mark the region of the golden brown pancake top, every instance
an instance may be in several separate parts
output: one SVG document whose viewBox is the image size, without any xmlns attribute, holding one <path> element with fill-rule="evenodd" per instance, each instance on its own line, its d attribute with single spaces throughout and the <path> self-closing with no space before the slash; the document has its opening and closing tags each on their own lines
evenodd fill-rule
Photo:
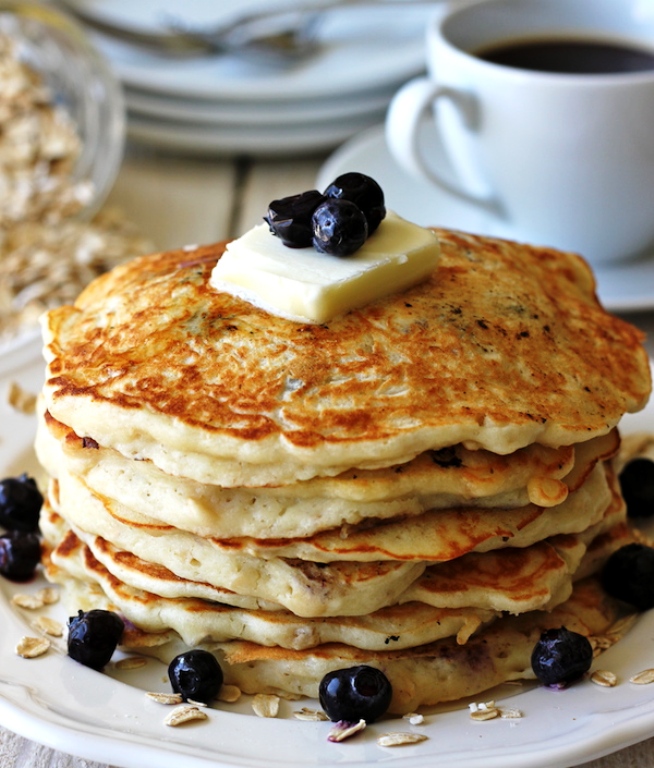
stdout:
<svg viewBox="0 0 654 768">
<path fill-rule="evenodd" d="M 178 446 L 201 445 L 201 451 L 256 462 L 283 461 L 285 454 L 327 466 L 338 456 L 352 462 L 381 461 L 463 441 L 504 454 L 534 441 L 549 445 L 569 444 L 607 432 L 627 412 L 643 408 L 650 391 L 650 368 L 639 329 L 605 312 L 597 300 L 592 272 L 579 256 L 545 248 L 437 229 L 442 248 L 441 264 L 429 280 L 400 294 L 370 304 L 323 325 L 298 324 L 267 313 L 242 300 L 213 290 L 207 282 L 225 244 L 156 254 L 134 260 L 93 282 L 72 306 L 53 310 L 46 321 L 47 356 L 50 364 L 45 396 L 51 413 L 81 433 L 92 426 L 94 407 L 106 406 L 97 422 L 105 422 L 140 413 L 148 416 L 137 428 L 146 433 L 157 422 Z"/>
</svg>

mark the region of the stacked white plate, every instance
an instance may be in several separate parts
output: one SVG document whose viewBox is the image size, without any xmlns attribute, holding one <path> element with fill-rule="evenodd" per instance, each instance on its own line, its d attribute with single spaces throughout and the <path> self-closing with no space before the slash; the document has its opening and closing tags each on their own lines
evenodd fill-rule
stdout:
<svg viewBox="0 0 654 768">
<path fill-rule="evenodd" d="M 286 67 L 266 67 L 231 54 L 182 59 L 155 54 L 97 33 L 92 33 L 95 44 L 107 58 L 124 84 L 128 115 L 128 128 L 131 138 L 162 148 L 217 155 L 249 154 L 258 156 L 305 153 L 330 149 L 355 134 L 383 119 L 389 100 L 402 83 L 424 69 L 424 31 L 427 20 L 439 3 L 394 2 L 384 7 L 352 4 L 324 13 L 317 28 L 317 52 L 308 59 Z M 209 28 L 235 16 L 258 8 L 274 9 L 273 0 L 188 0 L 178 4 L 159 0 L 65 0 L 66 7 L 128 29 L 162 33 L 172 18 L 190 28 Z M 306 5 L 307 0 L 280 0 L 285 8 L 300 4 Z"/>
</svg>

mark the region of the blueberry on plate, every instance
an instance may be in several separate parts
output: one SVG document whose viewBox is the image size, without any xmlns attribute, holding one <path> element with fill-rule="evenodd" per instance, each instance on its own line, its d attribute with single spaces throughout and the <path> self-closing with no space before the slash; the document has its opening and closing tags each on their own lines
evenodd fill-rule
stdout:
<svg viewBox="0 0 654 768">
<path fill-rule="evenodd" d="M 9 477 L 0 481 L 0 525 L 9 530 L 30 531 L 38 531 L 39 519 L 43 498 L 34 479 L 24 473 L 18 477 Z"/>
<path fill-rule="evenodd" d="M 316 190 L 310 190 L 305 192 L 272 201 L 269 205 L 267 215 L 263 218 L 268 224 L 271 232 L 280 239 L 288 247 L 302 248 L 311 246 L 313 237 L 312 216 L 319 204 L 325 200 L 324 196 Z"/>
<path fill-rule="evenodd" d="M 359 173 L 352 171 L 348 173 L 343 173 L 330 184 L 325 191 L 325 197 L 332 197 L 341 200 L 348 200 L 362 210 L 368 224 L 368 236 L 372 235 L 386 215 L 386 207 L 384 203 L 384 192 L 377 182 L 372 178 L 364 173 Z"/>
<path fill-rule="evenodd" d="M 41 558 L 41 546 L 39 537 L 36 533 L 29 531 L 10 531 L 0 537 L 0 574 L 11 580 L 22 582 L 31 579 L 34 575 Z"/>
<path fill-rule="evenodd" d="M 179 693 L 185 701 L 190 699 L 198 702 L 208 704 L 216 697 L 223 683 L 223 672 L 217 659 L 210 652 L 200 649 L 195 649 L 183 653 L 175 657 L 170 663 L 168 669 L 168 675 L 174 692 Z"/>
<path fill-rule="evenodd" d="M 392 696 L 392 687 L 386 675 L 378 669 L 364 665 L 328 672 L 319 683 L 319 701 L 327 716 L 333 721 L 357 722 L 362 719 L 369 723 L 379 718 L 389 707 Z"/>
<path fill-rule="evenodd" d="M 606 592 L 613 597 L 630 604 L 640 611 L 647 610 L 654 607 L 654 548 L 640 543 L 631 543 L 622 547 L 610 555 L 601 571 L 601 583 Z"/>
<path fill-rule="evenodd" d="M 639 457 L 628 462 L 620 473 L 619 479 L 623 497 L 627 506 L 627 512 L 630 517 L 648 517 L 654 515 L 654 461 L 645 457 Z"/>
<path fill-rule="evenodd" d="M 563 688 L 580 678 L 589 670 L 593 660 L 593 649 L 587 637 L 562 627 L 547 630 L 542 633 L 532 652 L 531 659 L 532 669 L 537 678 L 543 685 L 559 688 Z"/>
<path fill-rule="evenodd" d="M 77 616 L 69 618 L 67 644 L 69 657 L 86 666 L 99 671 L 109 662 L 122 636 L 124 628 L 124 622 L 115 612 L 101 609 L 93 609 L 87 612 L 79 610 Z"/>
<path fill-rule="evenodd" d="M 341 257 L 350 255 L 359 249 L 365 242 L 368 236 L 368 226 L 366 218 L 360 208 L 350 201 L 337 199 L 328 199 L 317 207 L 313 215 L 313 245 L 319 252 Z"/>
</svg>

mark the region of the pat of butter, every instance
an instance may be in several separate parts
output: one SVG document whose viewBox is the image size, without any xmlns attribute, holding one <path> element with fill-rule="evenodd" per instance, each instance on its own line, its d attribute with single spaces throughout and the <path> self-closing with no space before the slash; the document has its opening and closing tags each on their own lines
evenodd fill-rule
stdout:
<svg viewBox="0 0 654 768">
<path fill-rule="evenodd" d="M 390 211 L 377 230 L 358 251 L 347 257 L 338 257 L 317 252 L 314 248 L 293 249 L 286 246 L 270 232 L 267 224 L 258 225 L 240 238 L 229 243 L 225 252 L 214 268 L 210 280 L 210 285 L 217 290 L 237 296 L 271 313 L 297 322 L 324 323 L 336 316 L 390 294 L 399 292 L 425 279 L 434 271 L 439 259 L 439 245 L 436 233 L 407 221 Z"/>
</svg>

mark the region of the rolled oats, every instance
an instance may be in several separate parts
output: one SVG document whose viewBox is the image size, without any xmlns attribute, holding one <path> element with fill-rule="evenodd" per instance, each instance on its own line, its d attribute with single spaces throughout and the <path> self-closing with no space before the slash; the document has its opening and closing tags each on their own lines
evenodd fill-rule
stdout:
<svg viewBox="0 0 654 768">
<path fill-rule="evenodd" d="M 35 610 L 41 608 L 44 604 L 41 598 L 37 595 L 21 593 L 16 593 L 11 599 L 11 604 L 18 607 L 28 610 Z"/>
<path fill-rule="evenodd" d="M 629 682 L 640 685 L 647 684 L 654 682 L 654 669 L 650 668 L 638 673 L 632 676 L 629 680 Z"/>
<path fill-rule="evenodd" d="M 90 280 L 128 258 L 153 249 L 117 211 L 103 211 L 90 222 L 83 221 L 79 214 L 92 199 L 94 192 L 91 182 L 75 180 L 72 172 L 83 148 L 77 128 L 64 110 L 57 105 L 37 72 L 21 60 L 16 47 L 9 36 L 0 32 L 0 342 L 36 326 L 38 318 L 44 310 L 72 301 Z"/>
<path fill-rule="evenodd" d="M 403 716 L 404 720 L 405 718 L 410 724 L 415 725 L 424 724 L 425 720 L 424 715 L 417 713 L 408 713 Z"/>
<path fill-rule="evenodd" d="M 328 741 L 335 742 L 340 742 L 345 740 L 362 731 L 366 728 L 366 721 L 362 719 L 356 723 L 340 721 L 333 726 L 330 730 L 327 737 Z"/>
<path fill-rule="evenodd" d="M 180 693 L 146 692 L 147 697 L 158 703 L 166 705 L 178 705 L 182 703 L 183 699 Z"/>
<path fill-rule="evenodd" d="M 265 718 L 273 718 L 278 716 L 280 699 L 277 695 L 263 694 L 258 694 L 253 697 L 252 706 L 253 710 L 257 716 Z"/>
<path fill-rule="evenodd" d="M 190 705 L 184 705 L 175 708 L 164 720 L 165 724 L 172 727 L 177 727 L 192 721 L 207 720 L 208 716 L 206 712 L 196 706 Z"/>
<path fill-rule="evenodd" d="M 591 681 L 596 684 L 603 687 L 614 687 L 617 683 L 617 677 L 613 672 L 606 670 L 595 670 L 590 677 Z"/>
<path fill-rule="evenodd" d="M 471 719 L 479 721 L 484 721 L 497 718 L 500 714 L 500 711 L 493 700 L 488 702 L 474 703 L 469 704 L 470 715 Z"/>
<path fill-rule="evenodd" d="M 23 658 L 35 658 L 46 653 L 50 647 L 50 642 L 45 638 L 41 638 L 25 636 L 18 643 L 16 647 L 16 653 Z"/>
<path fill-rule="evenodd" d="M 519 719 L 523 717 L 522 711 L 516 708 L 506 708 L 502 707 L 500 710 L 500 717 L 504 719 Z"/>
<path fill-rule="evenodd" d="M 52 587 L 45 587 L 37 591 L 36 595 L 42 600 L 43 605 L 52 605 L 58 602 L 60 596 L 58 590 Z"/>
<path fill-rule="evenodd" d="M 7 395 L 7 403 L 16 411 L 28 415 L 34 414 L 36 409 L 36 395 L 25 390 L 17 383 L 13 381 L 9 383 Z"/>
<path fill-rule="evenodd" d="M 390 732 L 381 735 L 377 739 L 377 743 L 381 746 L 390 747 L 419 743 L 428 739 L 427 735 L 411 732 Z"/>
<path fill-rule="evenodd" d="M 296 719 L 315 722 L 322 721 L 327 721 L 328 719 L 327 715 L 321 710 L 316 710 L 304 707 L 299 710 L 294 711 L 293 715 Z"/>
<path fill-rule="evenodd" d="M 33 627 L 52 637 L 62 637 L 64 633 L 64 628 L 63 624 L 47 616 L 38 616 L 33 622 Z"/>
</svg>

